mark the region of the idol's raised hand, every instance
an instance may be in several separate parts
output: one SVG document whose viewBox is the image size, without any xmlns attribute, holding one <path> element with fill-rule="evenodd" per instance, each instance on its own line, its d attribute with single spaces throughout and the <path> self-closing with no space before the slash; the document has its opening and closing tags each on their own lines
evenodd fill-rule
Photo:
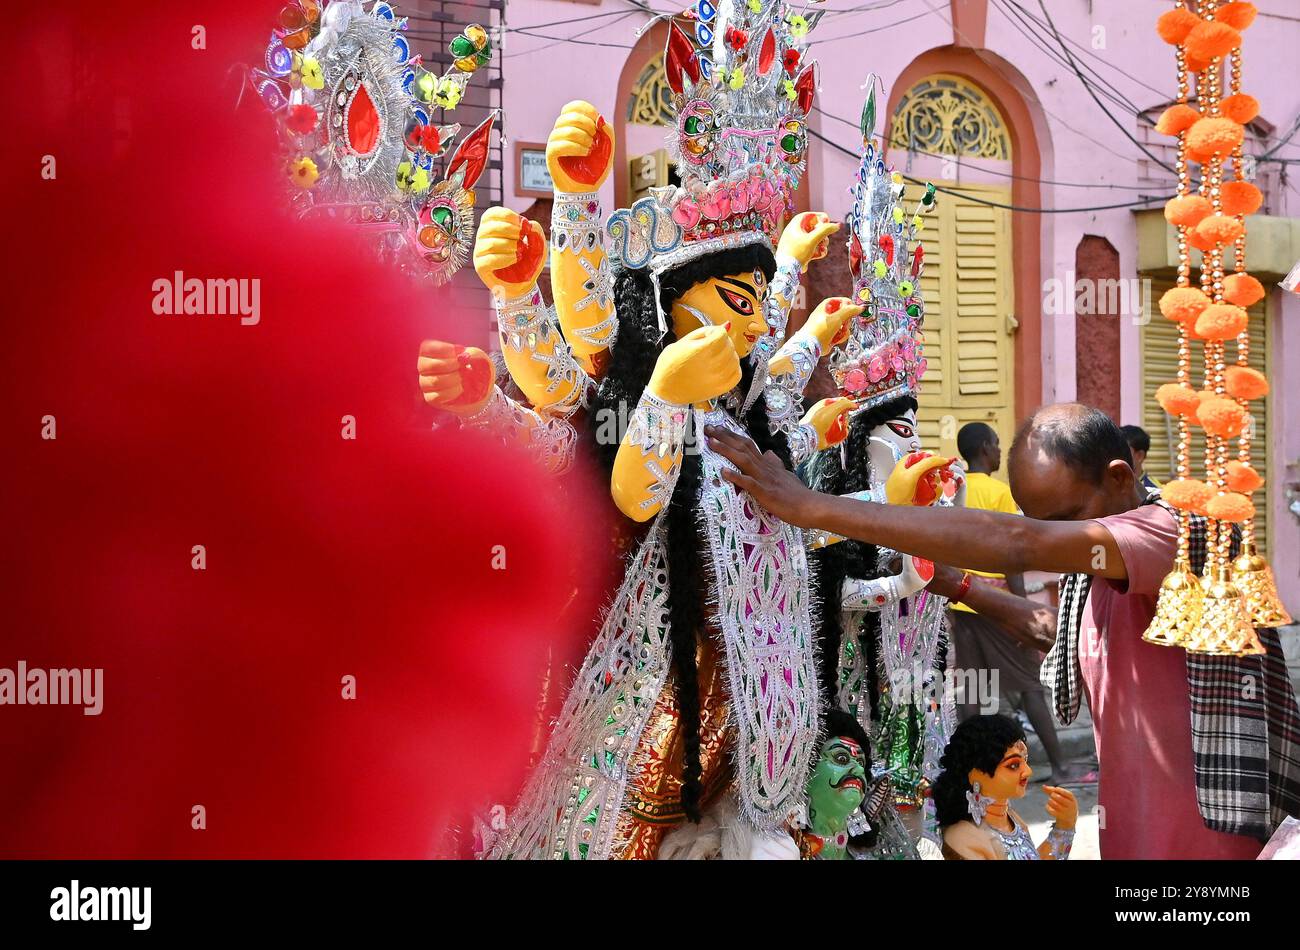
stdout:
<svg viewBox="0 0 1300 950">
<path fill-rule="evenodd" d="M 957 480 L 951 471 L 954 459 L 923 452 L 914 452 L 899 461 L 886 482 L 886 497 L 889 504 L 925 507 L 933 504 L 941 497 L 950 497 L 956 489 Z"/>
<path fill-rule="evenodd" d="M 467 348 L 441 341 L 428 340 L 422 343 L 419 351 L 418 368 L 420 388 L 427 403 L 463 416 L 472 415 L 484 406 L 492 392 L 496 374 L 484 350 L 473 347 Z"/>
<path fill-rule="evenodd" d="M 778 251 L 795 259 L 805 270 L 811 261 L 825 257 L 829 248 L 829 238 L 842 226 L 837 222 L 831 221 L 829 215 L 822 212 L 804 212 L 796 215 L 786 226 L 778 243 Z"/>
<path fill-rule="evenodd" d="M 557 192 L 584 193 L 597 191 L 605 181 L 612 167 L 614 148 L 613 131 L 595 107 L 588 102 L 577 100 L 565 105 L 548 139 L 546 151 L 547 164 Z"/>
<path fill-rule="evenodd" d="M 493 207 L 484 212 L 477 232 L 473 256 L 474 267 L 483 283 L 503 300 L 519 297 L 534 287 L 546 262 L 547 242 L 541 225 L 503 207 Z"/>
<path fill-rule="evenodd" d="M 844 440 L 848 434 L 848 424 L 847 413 L 853 409 L 855 404 L 851 399 L 840 397 L 832 397 L 821 400 L 813 405 L 801 420 L 801 424 L 809 425 L 816 431 L 818 438 L 817 450 L 821 451 Z"/>
<path fill-rule="evenodd" d="M 666 402 L 679 405 L 703 403 L 727 393 L 740 382 L 741 374 L 739 357 L 730 336 L 729 325 L 697 328 L 666 347 L 659 356 L 647 388 L 656 397 Z"/>
<path fill-rule="evenodd" d="M 814 527 L 809 518 L 814 502 L 820 495 L 805 486 L 793 472 L 789 471 L 773 452 L 760 453 L 757 447 L 749 438 L 715 426 L 706 426 L 707 447 L 732 462 L 740 472 L 724 469 L 722 477 L 752 495 L 767 510 L 789 524 L 800 527 Z"/>
<path fill-rule="evenodd" d="M 1075 796 L 1068 788 L 1044 785 L 1043 790 L 1048 797 L 1046 805 L 1046 810 L 1053 818 L 1057 827 L 1063 831 L 1074 830 L 1078 815 L 1078 804 Z"/>
</svg>

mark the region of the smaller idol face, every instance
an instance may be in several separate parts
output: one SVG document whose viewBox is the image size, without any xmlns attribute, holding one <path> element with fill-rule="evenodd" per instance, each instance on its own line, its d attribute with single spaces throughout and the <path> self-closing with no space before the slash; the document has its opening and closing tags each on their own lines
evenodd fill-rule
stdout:
<svg viewBox="0 0 1300 950">
<path fill-rule="evenodd" d="M 672 310 L 673 330 L 678 339 L 703 325 L 730 325 L 729 336 L 741 359 L 750 353 L 760 338 L 768 334 L 770 328 L 763 317 L 763 306 L 767 291 L 767 280 L 761 269 L 750 272 L 707 279 L 693 286 L 674 303 Z"/>
<path fill-rule="evenodd" d="M 1006 750 L 994 774 L 990 776 L 978 770 L 972 770 L 971 775 L 973 781 L 979 781 L 981 786 L 981 794 L 999 801 L 1023 797 L 1026 793 L 1030 779 L 1033 773 L 1028 762 L 1028 750 L 1025 742 L 1019 741 Z"/>
<path fill-rule="evenodd" d="M 871 431 L 869 452 L 873 470 L 876 478 L 882 480 L 888 477 L 898 461 L 921 448 L 914 411 L 909 410 L 902 415 L 886 420 Z"/>
<path fill-rule="evenodd" d="M 857 741 L 847 736 L 830 736 L 821 747 L 820 757 L 810 778 L 808 789 L 810 818 L 815 827 L 826 822 L 839 823 L 860 806 L 866 796 L 866 781 L 867 769 L 864 751 Z"/>
</svg>

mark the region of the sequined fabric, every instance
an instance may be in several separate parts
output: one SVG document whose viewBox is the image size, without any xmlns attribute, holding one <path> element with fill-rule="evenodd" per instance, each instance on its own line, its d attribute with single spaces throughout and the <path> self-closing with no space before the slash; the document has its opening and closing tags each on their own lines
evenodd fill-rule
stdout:
<svg viewBox="0 0 1300 950">
<path fill-rule="evenodd" d="M 624 810 L 619 814 L 611 856 L 626 859 L 655 859 L 664 834 L 686 819 L 681 804 L 681 776 L 683 769 L 683 747 L 675 682 L 671 677 L 661 693 L 630 762 L 631 776 Z M 698 683 L 701 695 L 700 722 L 700 755 L 702 771 L 703 807 L 707 807 L 731 782 L 729 711 L 724 677 L 717 648 L 711 637 L 705 637 L 697 652 Z"/>
<path fill-rule="evenodd" d="M 723 410 L 695 413 L 703 470 L 699 516 L 712 553 L 717 618 L 722 631 L 736 734 L 736 775 L 742 815 L 757 829 L 773 832 L 782 828 L 804 800 L 807 778 L 818 750 L 819 696 L 810 601 L 810 567 L 807 563 L 802 532 L 765 511 L 753 498 L 720 477 L 724 468 L 734 469 L 730 462 L 707 448 L 702 428 L 710 424 L 743 434 L 742 428 Z"/>
</svg>

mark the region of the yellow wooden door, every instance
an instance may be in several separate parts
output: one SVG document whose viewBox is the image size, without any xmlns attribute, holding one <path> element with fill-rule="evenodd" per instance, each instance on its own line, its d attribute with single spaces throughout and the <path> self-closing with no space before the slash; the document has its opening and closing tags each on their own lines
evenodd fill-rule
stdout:
<svg viewBox="0 0 1300 950">
<path fill-rule="evenodd" d="M 937 182 L 973 196 L 969 198 L 940 192 L 935 208 L 923 215 L 920 239 L 925 249 L 925 269 L 920 283 L 925 300 L 924 343 L 928 369 L 922 381 L 918 419 L 922 443 L 927 450 L 956 456 L 956 434 L 962 425 L 976 421 L 987 423 L 998 432 L 1005 456 L 1015 432 L 1013 284 L 1010 213 L 974 199 L 1010 205 L 1010 190 L 1005 187 Z M 923 187 L 908 183 L 905 209 L 915 208 Z M 1005 467 L 997 476 L 1005 479 Z"/>
<path fill-rule="evenodd" d="M 1161 384 L 1176 380 L 1178 336 L 1176 326 L 1160 314 L 1157 306 L 1161 295 L 1174 284 L 1166 279 L 1155 279 L 1147 299 L 1146 323 L 1141 328 L 1141 356 L 1143 396 L 1143 427 L 1151 438 L 1151 448 L 1144 465 L 1145 471 L 1162 484 L 1176 475 L 1177 424 L 1161 408 L 1154 398 L 1155 391 Z M 1265 498 L 1270 480 L 1268 444 L 1271 398 L 1252 403 L 1254 430 L 1252 441 L 1253 466 L 1266 478 L 1265 486 L 1252 496 L 1256 504 L 1255 535 L 1261 551 L 1268 550 L 1268 509 Z M 1248 358 L 1249 365 L 1271 377 L 1268 355 L 1267 312 L 1268 297 L 1249 309 L 1250 352 Z M 1190 455 L 1193 477 L 1204 478 L 1204 432 L 1197 426 L 1192 426 Z M 1200 343 L 1192 343 L 1191 383 L 1199 389 L 1203 379 L 1203 351 Z M 1236 362 L 1235 343 L 1229 342 L 1226 348 L 1229 361 Z M 1235 458 L 1237 449 L 1235 443 L 1229 447 L 1229 458 Z"/>
</svg>

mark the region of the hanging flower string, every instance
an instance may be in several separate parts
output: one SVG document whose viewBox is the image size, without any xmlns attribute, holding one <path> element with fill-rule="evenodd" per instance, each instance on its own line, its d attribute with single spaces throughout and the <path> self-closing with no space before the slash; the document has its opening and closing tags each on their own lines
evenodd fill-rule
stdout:
<svg viewBox="0 0 1300 950">
<path fill-rule="evenodd" d="M 1177 190 L 1164 212 L 1178 234 L 1177 284 L 1160 299 L 1161 314 L 1179 325 L 1177 381 L 1160 386 L 1155 396 L 1163 409 L 1178 420 L 1177 478 L 1164 487 L 1163 498 L 1179 511 L 1179 543 L 1174 569 L 1164 580 L 1146 641 L 1210 654 L 1245 655 L 1264 651 L 1253 627 L 1276 624 L 1283 612 L 1269 568 L 1254 548 L 1252 493 L 1263 483 L 1250 464 L 1250 402 L 1267 394 L 1267 379 L 1248 366 L 1249 330 L 1246 308 L 1263 298 L 1263 287 L 1245 271 L 1245 218 L 1259 209 L 1263 195 L 1243 177 L 1245 125 L 1259 112 L 1257 100 L 1241 92 L 1241 35 L 1257 14 L 1254 4 L 1213 0 L 1180 0 L 1156 22 L 1160 37 L 1174 46 L 1179 99 L 1159 117 L 1157 131 L 1177 138 Z M 1191 568 L 1190 519 L 1193 514 L 1207 518 L 1207 553 L 1203 576 L 1197 579 Z M 1192 477 L 1190 426 L 1199 424 L 1205 435 L 1204 479 Z M 1195 340 L 1203 342 L 1204 368 L 1200 388 L 1191 385 L 1191 344 Z M 1244 525 L 1242 555 L 1231 561 L 1233 525 Z M 1198 287 L 1191 282 L 1190 248 L 1202 251 Z M 1195 194 L 1190 191 L 1189 161 L 1200 165 L 1200 181 Z M 1234 253 L 1234 274 L 1225 278 L 1224 252 L 1230 246 Z M 1226 341 L 1237 341 L 1236 362 L 1227 367 Z M 1223 96 L 1225 63 L 1231 65 L 1230 95 Z M 1237 459 L 1228 461 L 1228 445 L 1237 439 Z M 1225 165 L 1232 165 L 1234 181 L 1223 182 Z M 1191 103 L 1191 72 L 1196 74 L 1195 108 Z"/>
</svg>

